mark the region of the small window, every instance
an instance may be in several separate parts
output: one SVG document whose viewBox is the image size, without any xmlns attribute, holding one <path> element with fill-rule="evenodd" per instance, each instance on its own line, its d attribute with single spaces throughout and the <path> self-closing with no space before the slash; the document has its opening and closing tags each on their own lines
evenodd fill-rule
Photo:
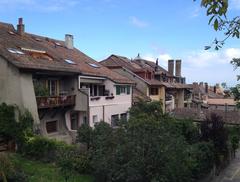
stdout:
<svg viewBox="0 0 240 182">
<path fill-rule="evenodd" d="M 116 85 L 116 95 L 125 94 L 129 95 L 130 93 L 130 86 L 129 85 L 127 86 L 120 85 Z"/>
<path fill-rule="evenodd" d="M 158 88 L 150 88 L 150 95 L 158 95 Z"/>
<path fill-rule="evenodd" d="M 123 113 L 120 115 L 120 119 L 126 121 L 127 119 L 127 113 Z"/>
<path fill-rule="evenodd" d="M 47 133 L 52 133 L 57 132 L 57 121 L 50 121 L 46 123 L 46 127 Z"/>
<path fill-rule="evenodd" d="M 92 67 L 96 68 L 100 68 L 100 66 L 93 63 L 86 63 Z"/>
<path fill-rule="evenodd" d="M 119 116 L 117 113 L 116 115 L 112 115 L 111 118 L 111 126 L 114 127 L 118 125 L 119 117 Z"/>
<path fill-rule="evenodd" d="M 71 125 L 71 130 L 77 130 L 79 125 L 78 124 L 78 114 L 76 111 L 75 113 L 71 113 L 70 117 Z"/>
<path fill-rule="evenodd" d="M 93 115 L 93 123 L 97 123 L 98 121 L 98 116 L 97 115 Z"/>
<path fill-rule="evenodd" d="M 69 59 L 65 59 L 65 62 L 69 64 L 77 64 L 75 62 Z"/>
</svg>

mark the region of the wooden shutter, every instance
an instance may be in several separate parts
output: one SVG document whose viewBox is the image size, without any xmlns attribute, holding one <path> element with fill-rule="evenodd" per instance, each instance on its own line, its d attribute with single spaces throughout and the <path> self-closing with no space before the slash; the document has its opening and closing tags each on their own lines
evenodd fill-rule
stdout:
<svg viewBox="0 0 240 182">
<path fill-rule="evenodd" d="M 120 86 L 118 85 L 116 85 L 116 95 L 120 95 Z"/>
</svg>

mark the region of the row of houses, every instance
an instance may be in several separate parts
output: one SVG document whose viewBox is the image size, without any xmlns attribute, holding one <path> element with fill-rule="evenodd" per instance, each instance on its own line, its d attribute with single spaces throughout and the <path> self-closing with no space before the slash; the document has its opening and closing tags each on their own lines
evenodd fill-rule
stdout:
<svg viewBox="0 0 240 182">
<path fill-rule="evenodd" d="M 124 119 L 128 118 L 128 112 L 132 105 L 135 104 L 141 100 L 150 101 L 154 100 L 161 101 L 164 112 L 169 112 L 177 108 L 190 107 L 192 100 L 192 85 L 186 84 L 181 72 L 181 60 L 169 60 L 168 65 L 168 71 L 158 65 L 158 59 L 155 63 L 142 59 L 139 54 L 135 59 L 129 59 L 122 56 L 112 55 L 101 62 L 97 62 L 74 47 L 74 39 L 72 35 L 66 34 L 64 41 L 54 39 L 32 34 L 25 32 L 25 25 L 20 17 L 16 30 L 12 24 L 0 23 L 0 103 L 4 102 L 8 104 L 16 105 L 21 109 L 26 109 L 30 111 L 34 119 L 36 129 L 43 135 L 70 143 L 74 141 L 78 127 L 83 123 L 86 123 L 93 127 L 97 122 L 104 121 L 108 123 L 114 127 L 119 119 Z"/>
</svg>

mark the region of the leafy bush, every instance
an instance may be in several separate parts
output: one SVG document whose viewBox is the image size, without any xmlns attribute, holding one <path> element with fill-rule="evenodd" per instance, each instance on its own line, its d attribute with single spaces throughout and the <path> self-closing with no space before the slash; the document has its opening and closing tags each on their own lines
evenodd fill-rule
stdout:
<svg viewBox="0 0 240 182">
<path fill-rule="evenodd" d="M 59 142 L 55 140 L 50 139 L 40 136 L 35 136 L 31 137 L 28 137 L 23 145 L 22 150 L 22 154 L 31 158 L 44 161 L 47 162 L 52 162 L 56 161 L 56 157 L 57 151 L 61 149 L 62 148 L 67 148 L 67 144 L 63 143 L 64 142 Z"/>
<path fill-rule="evenodd" d="M 79 147 L 75 146 L 68 146 L 70 147 L 61 148 L 61 149 L 57 151 L 57 164 L 60 168 L 61 173 L 62 173 L 65 178 L 65 180 L 68 180 L 71 176 L 73 174 L 77 172 L 81 174 L 85 174 L 89 172 L 90 172 L 90 164 L 89 155 L 85 152 L 81 151 Z"/>
</svg>

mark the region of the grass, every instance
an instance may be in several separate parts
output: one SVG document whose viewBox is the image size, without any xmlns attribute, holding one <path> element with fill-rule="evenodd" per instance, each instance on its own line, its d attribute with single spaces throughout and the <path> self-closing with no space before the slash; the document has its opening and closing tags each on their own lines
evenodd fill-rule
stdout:
<svg viewBox="0 0 240 182">
<path fill-rule="evenodd" d="M 28 177 L 28 181 L 33 182 L 65 182 L 64 176 L 60 173 L 58 168 L 53 164 L 45 163 L 38 161 L 34 161 L 24 158 L 18 154 L 12 154 L 11 157 L 11 161 L 15 164 L 17 168 L 21 169 Z M 93 180 L 92 176 L 84 175 L 74 174 L 76 175 L 72 175 L 67 181 L 68 182 L 92 182 Z"/>
</svg>

